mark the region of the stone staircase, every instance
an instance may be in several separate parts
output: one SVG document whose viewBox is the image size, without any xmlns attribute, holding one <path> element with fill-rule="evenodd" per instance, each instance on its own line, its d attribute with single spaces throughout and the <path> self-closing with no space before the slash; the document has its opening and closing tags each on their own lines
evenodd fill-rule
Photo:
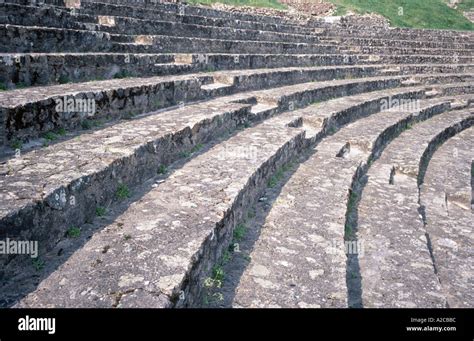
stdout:
<svg viewBox="0 0 474 341">
<path fill-rule="evenodd" d="M 474 307 L 472 241 L 472 160 L 474 77 L 474 33 L 377 27 L 355 28 L 316 19 L 302 22 L 281 18 L 154 1 L 5 0 L 0 5 L 0 124 L 0 241 L 38 241 L 39 257 L 33 259 L 28 255 L 0 255 L 0 305 L 6 307 Z"/>
</svg>

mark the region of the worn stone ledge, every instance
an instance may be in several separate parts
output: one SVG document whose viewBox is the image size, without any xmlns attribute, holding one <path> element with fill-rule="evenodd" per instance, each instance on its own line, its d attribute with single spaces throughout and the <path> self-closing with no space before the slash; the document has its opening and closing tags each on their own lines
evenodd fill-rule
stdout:
<svg viewBox="0 0 474 341">
<path fill-rule="evenodd" d="M 389 37 L 396 40 L 404 40 L 411 41 L 415 40 L 419 41 L 435 39 L 440 42 L 471 43 L 474 41 L 474 36 L 472 32 L 466 31 L 433 30 L 425 29 L 406 29 L 400 28 L 378 29 L 371 27 L 367 29 L 352 29 L 342 28 L 335 26 L 337 27 L 330 27 L 325 29 L 324 34 L 329 37 L 348 37 L 371 38 L 376 38 Z"/>
<path fill-rule="evenodd" d="M 474 275 L 472 267 L 472 252 L 470 252 L 470 246 L 473 242 L 471 227 L 473 219 L 473 214 L 471 208 L 471 169 L 474 158 L 472 147 L 474 143 L 474 128 L 471 127 L 450 138 L 435 151 L 428 164 L 420 190 L 420 203 L 424 213 L 425 228 L 429 236 L 432 248 L 432 252 L 440 282 L 447 299 L 448 307 L 471 307 L 474 300 L 471 288 L 470 280 Z"/>
<path fill-rule="evenodd" d="M 472 50 L 468 49 L 451 49 L 429 48 L 403 47 L 397 47 L 363 46 L 356 46 L 346 45 L 341 48 L 341 51 L 347 52 L 350 51 L 355 53 L 372 54 L 391 54 L 389 53 L 398 54 L 419 54 L 434 55 L 467 56 L 472 55 Z"/>
<path fill-rule="evenodd" d="M 253 55 L 237 54 L 134 54 L 112 53 L 6 53 L 0 55 L 0 82 L 9 89 L 14 88 L 16 83 L 28 86 L 90 81 L 120 77 L 135 77 L 175 75 L 213 70 L 224 70 L 293 67 L 380 64 L 384 64 L 388 70 L 397 68 L 398 64 L 419 64 L 422 71 L 435 73 L 444 72 L 452 73 L 464 71 L 470 73 L 473 58 L 468 56 L 455 58 L 450 56 L 386 55 L 373 56 L 363 55 L 273 55 L 257 54 Z M 400 65 L 401 71 L 414 73 L 410 66 L 404 66 Z"/>
<path fill-rule="evenodd" d="M 253 70 L 221 74 L 202 74 L 145 78 L 133 78 L 85 83 L 69 84 L 24 89 L 0 93 L 0 114 L 3 118 L 5 135 L 4 142 L 15 140 L 26 140 L 37 137 L 46 132 L 61 128 L 70 129 L 77 129 L 84 120 L 116 119 L 127 115 L 132 116 L 182 103 L 216 97 L 241 91 L 281 85 L 350 77 L 365 77 L 380 74 L 384 67 L 377 66 L 359 66 L 321 67 L 301 69 Z M 59 101 L 64 104 L 88 101 L 93 102 L 93 112 L 83 112 L 57 107 Z M 432 79 L 451 77 L 456 78 L 456 74 L 433 74 Z M 225 83 L 213 89 L 207 89 L 204 85 L 213 83 L 218 84 Z M 467 73 L 459 75 L 459 78 L 469 80 L 472 76 Z M 394 82 L 400 82 L 400 78 L 405 76 L 393 76 Z"/>
<path fill-rule="evenodd" d="M 358 209 L 358 239 L 364 242 L 365 252 L 364 258 L 359 260 L 362 279 L 362 304 L 367 307 L 445 307 L 446 299 L 434 270 L 424 226 L 419 211 L 417 178 L 419 167 L 427 149 L 432 150 L 443 141 L 474 124 L 474 117 L 469 109 L 465 109 L 441 114 L 404 132 L 385 149 L 381 156 L 368 171 L 368 181 L 363 190 Z"/>
<path fill-rule="evenodd" d="M 392 47 L 403 47 L 426 48 L 451 49 L 468 49 L 472 50 L 474 47 L 474 43 L 428 40 L 399 40 L 388 37 L 380 37 L 366 38 L 354 36 L 355 37 L 339 36 L 334 37 L 321 37 L 320 41 L 323 43 L 331 41 L 350 46 L 369 46 Z"/>
</svg>

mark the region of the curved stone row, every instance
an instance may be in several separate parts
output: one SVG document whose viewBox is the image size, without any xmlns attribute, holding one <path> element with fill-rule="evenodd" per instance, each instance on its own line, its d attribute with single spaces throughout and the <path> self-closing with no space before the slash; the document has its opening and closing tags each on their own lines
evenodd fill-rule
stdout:
<svg viewBox="0 0 474 341">
<path fill-rule="evenodd" d="M 438 276 L 435 271 L 427 233 L 420 209 L 418 190 L 418 178 L 421 165 L 429 160 L 432 150 L 449 138 L 474 124 L 474 115 L 470 108 L 441 114 L 427 121 L 414 126 L 404 132 L 386 148 L 379 159 L 374 162 L 367 174 L 367 184 L 363 187 L 361 199 L 358 205 L 357 239 L 364 244 L 364 256 L 359 259 L 362 282 L 362 302 L 365 307 L 446 307 L 447 297 L 440 284 Z"/>
<path fill-rule="evenodd" d="M 429 162 L 420 190 L 420 203 L 424 209 L 425 223 L 425 228 L 431 243 L 433 257 L 442 288 L 447 297 L 447 302 L 450 307 L 471 307 L 474 300 L 472 279 L 474 275 L 472 247 L 473 243 L 473 226 L 474 216 L 471 208 L 472 192 L 471 182 L 474 177 L 472 169 L 472 160 L 474 160 L 474 128 L 469 128 L 450 139 L 438 148 Z"/>
</svg>

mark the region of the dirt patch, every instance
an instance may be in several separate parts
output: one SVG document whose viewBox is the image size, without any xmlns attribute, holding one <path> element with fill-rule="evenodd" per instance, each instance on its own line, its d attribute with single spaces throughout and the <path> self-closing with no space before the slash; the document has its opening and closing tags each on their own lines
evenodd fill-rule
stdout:
<svg viewBox="0 0 474 341">
<path fill-rule="evenodd" d="M 323 16 L 330 15 L 334 11 L 336 7 L 334 4 L 327 2 L 323 0 L 280 0 L 280 3 L 283 3 L 299 12 L 308 14 L 314 16 Z"/>
</svg>

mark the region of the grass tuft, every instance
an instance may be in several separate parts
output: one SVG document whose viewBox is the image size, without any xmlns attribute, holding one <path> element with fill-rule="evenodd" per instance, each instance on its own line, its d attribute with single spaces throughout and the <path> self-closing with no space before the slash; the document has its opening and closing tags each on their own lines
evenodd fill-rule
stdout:
<svg viewBox="0 0 474 341">
<path fill-rule="evenodd" d="M 120 183 L 116 191 L 116 197 L 121 200 L 125 199 L 130 197 L 130 193 L 129 189 L 126 184 Z"/>
</svg>

